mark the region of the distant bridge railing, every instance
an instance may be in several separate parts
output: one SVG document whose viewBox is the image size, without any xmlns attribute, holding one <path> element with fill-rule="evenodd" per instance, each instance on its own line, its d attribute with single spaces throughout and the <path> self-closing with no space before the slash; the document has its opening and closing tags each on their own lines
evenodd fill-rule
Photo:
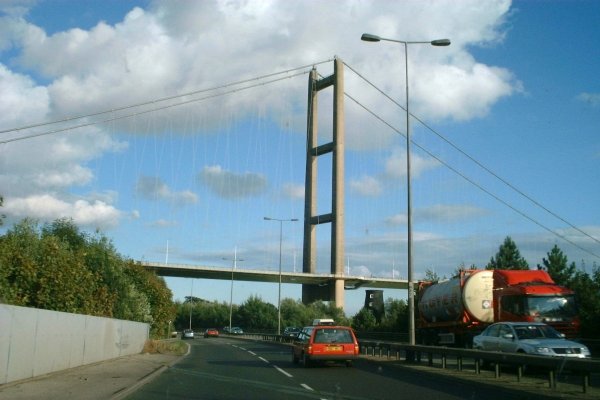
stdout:
<svg viewBox="0 0 600 400">
<path fill-rule="evenodd" d="M 600 373 L 600 360 L 582 359 L 576 358 L 539 356 L 523 354 L 506 353 L 433 346 L 411 345 L 405 343 L 387 342 L 359 339 L 359 343 L 362 355 L 374 357 L 402 359 L 410 363 L 426 361 L 427 365 L 433 367 L 437 361 L 443 370 L 449 367 L 449 359 L 456 360 L 455 364 L 458 371 L 463 371 L 465 360 L 472 360 L 476 374 L 480 374 L 484 365 L 494 365 L 494 373 L 496 378 L 500 377 L 502 368 L 516 369 L 518 382 L 522 381 L 525 366 L 534 367 L 546 372 L 549 388 L 557 389 L 557 376 L 564 370 L 581 377 L 582 393 L 588 393 L 592 374 Z M 249 333 L 233 336 L 242 338 L 288 344 L 293 342 L 293 338 L 275 334 Z"/>
</svg>

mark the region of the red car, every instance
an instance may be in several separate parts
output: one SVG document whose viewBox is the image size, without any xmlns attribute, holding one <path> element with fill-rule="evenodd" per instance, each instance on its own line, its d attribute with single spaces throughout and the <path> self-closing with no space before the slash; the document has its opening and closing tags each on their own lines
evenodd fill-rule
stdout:
<svg viewBox="0 0 600 400">
<path fill-rule="evenodd" d="M 214 337 L 218 337 L 219 335 L 219 333 L 217 329 L 213 328 L 208 328 L 204 333 L 204 338 Z"/>
<path fill-rule="evenodd" d="M 333 361 L 344 362 L 349 368 L 352 364 L 352 361 L 359 357 L 359 344 L 353 331 L 350 327 L 330 325 L 317 325 L 303 328 L 293 343 L 292 352 L 292 362 L 299 363 L 301 359 L 303 364 L 306 368 L 316 361 Z"/>
</svg>

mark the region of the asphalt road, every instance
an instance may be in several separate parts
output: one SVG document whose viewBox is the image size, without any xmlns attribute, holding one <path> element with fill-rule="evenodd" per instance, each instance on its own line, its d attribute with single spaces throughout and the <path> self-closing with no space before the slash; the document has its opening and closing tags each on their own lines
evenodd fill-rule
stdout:
<svg viewBox="0 0 600 400">
<path fill-rule="evenodd" d="M 379 363 L 365 359 L 357 360 L 351 368 L 341 365 L 329 364 L 308 368 L 292 363 L 290 350 L 286 346 L 270 343 L 245 341 L 222 337 L 215 339 L 198 339 L 191 341 L 191 353 L 186 357 L 131 395 L 127 399 L 336 399 L 434 399 L 438 400 L 467 399 L 505 400 L 510 399 L 546 399 L 547 397 L 481 384 L 476 384 L 432 374 L 418 370 Z"/>
</svg>

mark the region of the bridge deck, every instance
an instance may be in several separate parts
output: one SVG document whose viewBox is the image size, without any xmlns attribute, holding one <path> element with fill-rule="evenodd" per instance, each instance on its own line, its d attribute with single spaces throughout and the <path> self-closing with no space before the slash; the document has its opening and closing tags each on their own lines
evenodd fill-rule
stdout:
<svg viewBox="0 0 600 400">
<path fill-rule="evenodd" d="M 170 264 L 142 261 L 141 264 L 147 268 L 156 272 L 159 276 L 227 280 L 266 282 L 270 282 L 275 283 L 279 282 L 279 272 L 271 270 L 247 269 L 236 269 L 211 266 L 206 266 L 179 264 Z M 353 276 L 334 274 L 314 274 L 299 272 L 281 272 L 281 282 L 288 284 L 305 284 L 324 285 L 334 280 L 340 279 L 344 280 L 344 285 L 347 290 L 356 289 L 360 287 L 382 288 L 403 289 L 407 289 L 408 284 L 407 280 L 371 277 Z"/>
</svg>

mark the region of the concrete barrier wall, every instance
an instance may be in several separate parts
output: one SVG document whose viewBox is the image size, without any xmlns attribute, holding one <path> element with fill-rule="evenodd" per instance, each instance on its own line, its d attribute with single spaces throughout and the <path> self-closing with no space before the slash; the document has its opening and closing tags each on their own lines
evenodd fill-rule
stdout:
<svg viewBox="0 0 600 400">
<path fill-rule="evenodd" d="M 113 319 L 0 304 L 0 384 L 6 383 L 122 356 L 140 353 L 149 334 L 149 324 Z"/>
</svg>

